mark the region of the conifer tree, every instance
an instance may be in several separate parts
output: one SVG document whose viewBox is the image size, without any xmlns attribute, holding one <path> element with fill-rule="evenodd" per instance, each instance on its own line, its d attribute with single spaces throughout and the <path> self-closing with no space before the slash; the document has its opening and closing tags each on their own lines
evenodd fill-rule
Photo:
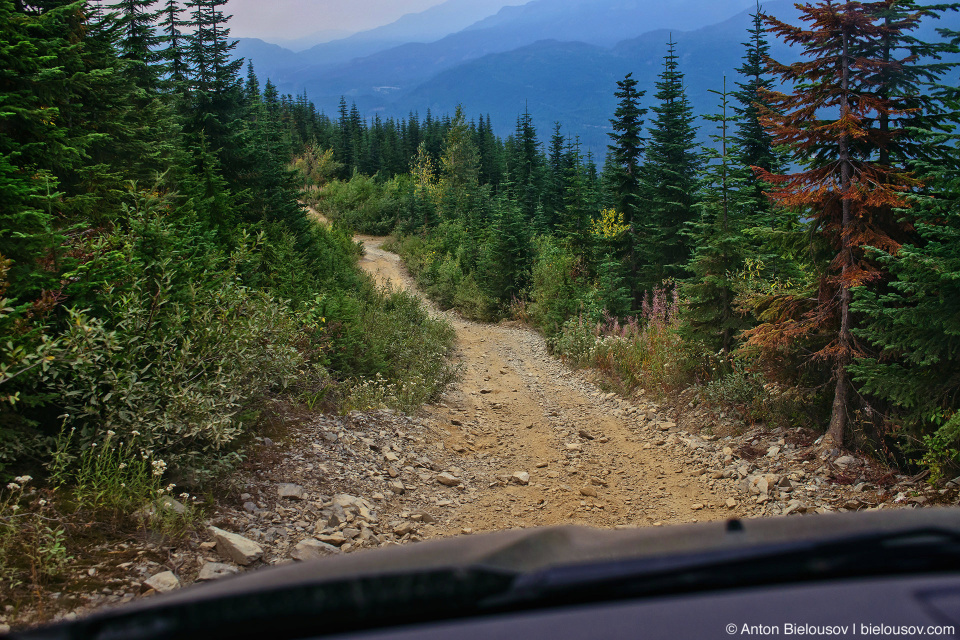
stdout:
<svg viewBox="0 0 960 640">
<path fill-rule="evenodd" d="M 694 207 L 698 189 L 697 179 L 702 161 L 695 142 L 697 129 L 694 125 L 694 115 L 683 84 L 683 75 L 679 68 L 675 45 L 672 39 L 667 43 L 668 51 L 664 59 L 664 69 L 657 82 L 657 105 L 652 107 L 656 117 L 651 126 L 643 171 L 644 186 L 649 208 L 644 224 L 647 241 L 643 287 L 647 288 L 658 285 L 663 279 L 683 277 L 692 250 L 683 234 L 686 225 L 696 217 Z"/>
<path fill-rule="evenodd" d="M 704 118 L 717 124 L 719 132 L 710 136 L 716 145 L 701 180 L 703 185 L 702 197 L 698 205 L 701 215 L 688 231 L 693 250 L 688 270 L 691 276 L 683 286 L 686 303 L 684 323 L 688 336 L 729 357 L 737 335 L 746 325 L 745 319 L 735 310 L 734 299 L 733 275 L 742 269 L 747 252 L 747 242 L 743 232 L 748 217 L 752 217 L 754 202 L 739 148 L 732 139 L 732 129 L 735 123 L 725 77 L 723 91 L 710 91 L 720 97 L 719 112 Z"/>
<path fill-rule="evenodd" d="M 236 87 L 238 73 L 243 64 L 243 60 L 230 60 L 230 53 L 236 46 L 236 42 L 229 39 L 230 31 L 226 24 L 232 16 L 226 15 L 219 9 L 226 4 L 228 0 L 189 0 L 185 5 L 190 11 L 190 25 L 193 30 L 188 37 L 188 59 L 192 67 L 192 88 L 197 92 L 220 98 Z"/>
<path fill-rule="evenodd" d="M 448 131 L 440 164 L 443 188 L 444 215 L 447 219 L 468 221 L 470 227 L 477 229 L 483 222 L 482 208 L 478 199 L 479 179 L 479 159 L 462 107 L 458 106 Z"/>
<path fill-rule="evenodd" d="M 909 205 L 904 194 L 919 184 L 903 164 L 890 165 L 879 162 L 880 155 L 894 159 L 892 149 L 907 149 L 912 134 L 905 129 L 894 134 L 880 122 L 911 116 L 903 103 L 887 95 L 883 78 L 892 63 L 906 67 L 915 61 L 909 57 L 889 61 L 876 46 L 902 28 L 880 20 L 880 13 L 897 0 L 866 3 L 823 1 L 801 7 L 802 20 L 810 24 L 802 29 L 772 18 L 764 18 L 770 29 L 788 43 L 801 46 L 806 59 L 788 66 L 771 61 L 771 69 L 785 82 L 795 84 L 793 94 L 767 92 L 770 108 L 763 112 L 763 121 L 773 135 L 775 144 L 789 145 L 805 169 L 794 173 L 777 175 L 760 170 L 759 177 L 773 184 L 772 198 L 785 207 L 804 211 L 814 231 L 832 251 L 832 259 L 820 278 L 818 301 L 800 317 L 795 316 L 801 305 L 781 305 L 793 311 L 752 331 L 751 343 L 770 346 L 830 331 L 828 340 L 815 356 L 829 364 L 834 384 L 833 403 L 826 444 L 842 445 L 851 399 L 850 364 L 864 352 L 854 337 L 856 326 L 851 305 L 854 288 L 876 283 L 884 271 L 868 254 L 867 247 L 896 255 L 907 231 L 889 211 Z"/>
<path fill-rule="evenodd" d="M 649 235 L 645 232 L 647 226 L 641 218 L 642 188 L 641 165 L 644 149 L 644 141 L 641 135 L 647 110 L 639 105 L 645 92 L 636 90 L 637 82 L 629 72 L 623 80 L 617 82 L 618 90 L 614 95 L 619 99 L 618 108 L 610 122 L 614 131 L 609 136 L 614 144 L 608 146 L 607 178 L 610 182 L 617 210 L 622 216 L 628 228 L 620 240 L 621 247 L 620 254 L 633 286 L 632 294 L 637 307 L 643 295 L 640 273 L 641 266 L 638 254 L 638 244 L 649 240 Z"/>
<path fill-rule="evenodd" d="M 188 60 L 187 40 L 180 28 L 188 25 L 181 18 L 181 10 L 179 0 L 166 0 L 165 4 L 160 11 L 158 27 L 161 33 L 160 42 L 163 46 L 158 55 L 164 64 L 163 71 L 170 91 L 179 92 L 185 91 L 191 71 Z"/>
<path fill-rule="evenodd" d="M 513 152 L 508 159 L 508 175 L 515 198 L 519 204 L 525 218 L 531 221 L 536 218 L 542 204 L 541 199 L 544 162 L 532 116 L 526 109 L 517 119 L 516 132 L 513 141 Z"/>
<path fill-rule="evenodd" d="M 119 42 L 120 56 L 131 68 L 137 86 L 149 92 L 156 91 L 158 83 L 158 68 L 155 63 L 159 61 L 161 56 L 157 51 L 162 39 L 157 32 L 155 24 L 158 14 L 152 9 L 157 0 L 120 0 L 109 6 L 119 15 L 118 23 L 120 35 Z"/>
<path fill-rule="evenodd" d="M 761 123 L 761 109 L 771 109 L 765 98 L 774 85 L 774 78 L 766 72 L 766 61 L 771 50 L 764 30 L 762 9 L 758 3 L 756 12 L 751 15 L 752 25 L 749 31 L 749 41 L 743 44 L 746 50 L 742 64 L 737 70 L 743 80 L 736 85 L 740 89 L 732 93 L 738 104 L 732 106 L 737 118 L 734 140 L 740 150 L 740 158 L 746 166 L 757 167 L 772 173 L 779 173 L 783 167 L 783 155 L 774 149 L 772 136 Z M 756 175 L 751 173 L 747 179 L 753 198 L 758 220 L 769 217 L 770 203 L 765 194 L 765 187 Z"/>
<path fill-rule="evenodd" d="M 545 232 L 555 230 L 563 218 L 565 193 L 569 170 L 573 164 L 571 155 L 566 152 L 567 142 L 561 131 L 561 124 L 556 121 L 548 152 L 548 172 L 544 187 L 545 191 L 543 201 Z"/>
</svg>

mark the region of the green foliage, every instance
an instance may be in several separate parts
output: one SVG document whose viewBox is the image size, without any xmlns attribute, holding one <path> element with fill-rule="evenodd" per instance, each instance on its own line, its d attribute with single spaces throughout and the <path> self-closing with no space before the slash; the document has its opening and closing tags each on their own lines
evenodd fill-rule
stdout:
<svg viewBox="0 0 960 640">
<path fill-rule="evenodd" d="M 39 589 L 52 578 L 59 576 L 72 558 L 68 554 L 65 544 L 65 530 L 56 520 L 50 504 L 28 485 L 33 479 L 29 476 L 19 476 L 0 490 L 0 585 L 5 593 L 10 593 L 19 586 L 26 585 Z"/>
<path fill-rule="evenodd" d="M 716 376 L 700 387 L 699 396 L 703 402 L 712 407 L 738 411 L 743 420 L 752 423 L 760 422 L 773 426 L 787 428 L 802 426 L 806 427 L 814 425 L 810 394 L 797 387 L 788 387 L 769 382 L 763 374 L 749 370 L 740 362 L 736 362 L 730 370 L 725 370 L 719 360 L 715 369 Z"/>
<path fill-rule="evenodd" d="M 396 178 L 383 182 L 374 177 L 370 177 L 357 173 L 348 181 L 331 181 L 311 195 L 311 202 L 319 213 L 346 229 L 365 234 L 384 235 L 392 231 L 397 224 L 405 208 L 408 188 L 404 178 Z"/>
<path fill-rule="evenodd" d="M 284 388 L 296 377 L 322 375 L 322 370 L 302 356 L 296 345 L 310 341 L 320 329 L 308 315 L 294 313 L 280 301 L 237 282 L 236 266 L 255 245 L 241 248 L 216 274 L 210 274 L 185 291 L 176 284 L 184 278 L 183 267 L 168 255 L 157 256 L 157 262 L 143 265 L 145 273 L 135 273 L 127 288 L 106 290 L 104 318 L 95 318 L 82 311 L 71 311 L 56 360 L 40 379 L 61 396 L 61 408 L 68 414 L 67 425 L 80 427 L 79 444 L 85 448 L 100 440 L 105 429 L 115 431 L 119 437 L 179 463 L 199 461 L 225 449 L 241 434 L 242 426 L 237 418 L 250 400 Z M 161 220 L 145 221 L 146 225 L 163 225 Z M 160 229 L 160 233 L 174 234 L 175 229 Z"/>
<path fill-rule="evenodd" d="M 533 323 L 549 337 L 559 334 L 565 322 L 580 312 L 582 292 L 586 289 L 586 283 L 582 273 L 582 259 L 570 251 L 559 241 L 550 237 L 540 237 L 534 241 L 535 257 L 532 269 L 532 279 L 528 312 Z"/>
<path fill-rule="evenodd" d="M 698 190 L 698 175 L 703 163 L 695 142 L 697 128 L 694 124 L 694 114 L 686 94 L 674 44 L 671 40 L 664 61 L 664 69 L 659 78 L 655 97 L 659 103 L 651 108 L 657 114 L 649 131 L 650 140 L 643 167 L 645 191 L 649 205 L 644 224 L 643 285 L 640 290 L 659 286 L 662 280 L 682 277 L 693 248 L 683 234 L 687 223 L 693 220 Z"/>
<path fill-rule="evenodd" d="M 679 331 L 679 300 L 675 293 L 672 297 L 666 289 L 656 289 L 648 296 L 643 305 L 642 315 L 638 318 L 628 318 L 624 323 L 609 317 L 602 321 L 592 322 L 581 315 L 567 320 L 554 342 L 556 351 L 580 367 L 590 366 L 599 369 L 615 385 L 622 390 L 631 391 L 638 388 L 655 389 L 666 391 L 675 389 L 689 383 L 691 376 L 692 356 L 688 354 Z"/>
<path fill-rule="evenodd" d="M 719 132 L 712 136 L 719 150 L 707 155 L 712 162 L 707 164 L 701 177 L 702 189 L 699 207 L 701 215 L 699 220 L 689 225 L 687 233 L 693 248 L 687 268 L 691 275 L 682 288 L 687 301 L 684 311 L 684 327 L 687 337 L 704 345 L 712 351 L 721 351 L 726 357 L 730 354 L 740 331 L 749 326 L 749 321 L 735 309 L 734 274 L 742 270 L 751 248 L 743 229 L 750 227 L 753 203 L 749 198 L 749 183 L 739 155 L 741 149 L 730 139 L 730 128 L 734 122 L 729 111 L 729 96 L 724 80 L 724 91 L 715 93 L 721 97 L 719 113 L 705 118 L 718 124 Z"/>
<path fill-rule="evenodd" d="M 949 478 L 960 469 L 960 413 L 955 413 L 931 434 L 927 435 L 923 438 L 923 454 L 922 463 L 930 469 L 932 473 L 931 480 L 935 482 Z"/>
</svg>

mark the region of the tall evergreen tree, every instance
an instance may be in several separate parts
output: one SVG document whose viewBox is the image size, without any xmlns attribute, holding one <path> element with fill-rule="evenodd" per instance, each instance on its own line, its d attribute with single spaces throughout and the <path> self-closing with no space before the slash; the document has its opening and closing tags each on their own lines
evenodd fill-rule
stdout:
<svg viewBox="0 0 960 640">
<path fill-rule="evenodd" d="M 156 91 L 158 82 L 158 68 L 156 64 L 162 56 L 157 52 L 162 39 L 156 30 L 157 12 L 152 9 L 157 0 L 120 0 L 109 6 L 119 15 L 118 25 L 120 33 L 119 46 L 121 59 L 125 60 L 131 69 L 137 86 L 147 91 Z"/>
<path fill-rule="evenodd" d="M 508 174 L 511 186 L 525 218 L 530 221 L 535 220 L 541 211 L 541 199 L 544 161 L 532 115 L 527 110 L 517 119 L 516 130 L 513 142 L 513 152 L 508 159 Z"/>
<path fill-rule="evenodd" d="M 894 159 L 893 149 L 907 149 L 915 133 L 902 129 L 895 135 L 880 123 L 911 116 L 903 102 L 889 97 L 883 79 L 892 62 L 905 67 L 915 63 L 910 57 L 892 61 L 885 59 L 876 44 L 896 35 L 892 32 L 904 28 L 881 21 L 881 13 L 897 0 L 864 4 L 857 2 L 836 3 L 827 0 L 801 7 L 801 17 L 809 26 L 795 27 L 770 17 L 764 18 L 770 29 L 788 43 L 801 46 L 806 59 L 788 66 L 771 61 L 771 67 L 784 82 L 796 85 L 792 94 L 769 92 L 770 109 L 764 113 L 764 122 L 774 136 L 775 143 L 789 145 L 805 169 L 792 174 L 776 175 L 761 170 L 760 177 L 774 184 L 773 197 L 785 207 L 799 209 L 810 219 L 812 228 L 833 254 L 820 279 L 818 301 L 800 319 L 795 316 L 799 305 L 783 305 L 794 312 L 754 329 L 751 339 L 757 345 L 775 345 L 788 336 L 793 340 L 821 333 L 827 341 L 815 356 L 829 363 L 834 383 L 833 405 L 826 443 L 843 444 L 851 397 L 850 364 L 864 352 L 853 335 L 857 325 L 851 307 L 854 288 L 874 284 L 883 276 L 882 267 L 869 256 L 867 247 L 896 255 L 908 231 L 890 212 L 908 205 L 904 194 L 919 184 L 904 164 L 890 165 L 879 162 L 880 155 Z M 917 20 L 906 26 L 916 28 Z"/>
<path fill-rule="evenodd" d="M 767 99 L 768 93 L 774 86 L 774 78 L 767 72 L 766 63 L 770 50 L 763 23 L 762 9 L 758 2 L 756 12 L 751 14 L 752 24 L 749 30 L 749 41 L 742 44 L 746 50 L 742 64 L 737 70 L 743 80 L 737 83 L 738 90 L 733 93 L 737 103 L 732 106 L 737 118 L 734 140 L 740 150 L 741 161 L 747 166 L 757 167 L 772 173 L 780 173 L 783 167 L 783 156 L 774 148 L 772 136 L 761 123 L 761 110 L 771 110 Z M 755 174 L 750 174 L 747 179 L 753 195 L 754 207 L 759 218 L 769 218 L 770 204 L 765 192 L 766 188 Z"/>
<path fill-rule="evenodd" d="M 643 294 L 642 279 L 639 272 L 641 267 L 638 252 L 638 245 L 650 239 L 642 219 L 642 186 L 641 165 L 644 149 L 642 134 L 646 109 L 640 106 L 640 101 L 646 92 L 636 90 L 637 82 L 629 72 L 623 80 L 617 82 L 618 90 L 615 95 L 619 100 L 614 116 L 610 121 L 613 131 L 609 135 L 613 142 L 608 148 L 608 159 L 607 170 L 610 174 L 607 178 L 611 183 L 617 211 L 621 214 L 628 228 L 621 241 L 621 258 L 630 276 L 629 281 L 633 287 L 632 294 L 637 308 Z"/>
<path fill-rule="evenodd" d="M 688 269 L 691 275 L 683 286 L 686 302 L 684 324 L 689 336 L 729 357 L 737 335 L 746 325 L 745 319 L 735 310 L 734 299 L 733 274 L 742 270 L 747 251 L 747 242 L 743 232 L 755 202 L 739 148 L 732 139 L 732 129 L 736 122 L 724 78 L 723 91 L 710 91 L 720 97 L 719 112 L 704 118 L 717 124 L 719 131 L 711 136 L 716 146 L 710 153 L 710 162 L 704 169 L 702 197 L 698 205 L 701 215 L 688 231 L 693 249 Z"/>
<path fill-rule="evenodd" d="M 237 43 L 230 40 L 230 30 L 226 25 L 232 16 L 226 15 L 220 10 L 229 0 L 188 0 L 185 5 L 190 11 L 190 25 L 193 31 L 188 37 L 188 58 L 193 70 L 192 81 L 193 89 L 197 92 L 214 96 L 222 96 L 236 88 L 238 74 L 243 64 L 243 59 L 231 60 L 230 55 Z"/>
<path fill-rule="evenodd" d="M 650 139 L 643 168 L 644 187 L 648 203 L 648 213 L 644 225 L 648 242 L 645 267 L 648 271 L 642 283 L 645 287 L 657 286 L 664 278 L 682 278 L 691 253 L 689 242 L 682 234 L 686 225 L 695 218 L 695 205 L 698 188 L 697 178 L 702 164 L 702 160 L 695 142 L 697 129 L 694 125 L 694 115 L 683 84 L 683 75 L 679 68 L 675 45 L 671 36 L 664 62 L 664 69 L 657 82 L 657 105 L 652 107 L 656 115 L 649 132 Z"/>
<path fill-rule="evenodd" d="M 167 0 L 159 13 L 160 44 L 163 45 L 158 57 L 164 62 L 163 72 L 171 91 L 180 92 L 185 91 L 191 71 L 188 60 L 187 40 L 181 29 L 189 24 L 181 19 L 182 11 L 178 0 Z"/>
</svg>

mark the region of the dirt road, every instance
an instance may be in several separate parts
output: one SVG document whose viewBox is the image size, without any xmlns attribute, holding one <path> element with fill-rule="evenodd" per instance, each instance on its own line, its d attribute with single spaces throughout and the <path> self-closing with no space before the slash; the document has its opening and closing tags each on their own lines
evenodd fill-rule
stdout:
<svg viewBox="0 0 960 640">
<path fill-rule="evenodd" d="M 444 433 L 444 448 L 459 456 L 459 465 L 493 481 L 464 488 L 444 534 L 456 533 L 456 527 L 480 531 L 543 525 L 576 523 L 603 526 L 663 524 L 725 518 L 733 515 L 725 500 L 738 492 L 719 485 L 707 472 L 695 441 L 699 437 L 682 433 L 657 404 L 640 398 L 628 401 L 600 390 L 581 373 L 572 371 L 548 353 L 543 339 L 534 332 L 511 323 L 492 325 L 468 321 L 446 312 L 458 335 L 458 354 L 465 372 L 462 382 L 437 405 L 426 408 L 427 422 L 438 433 Z M 415 289 L 398 256 L 382 249 L 383 238 L 359 237 L 366 250 L 360 265 L 383 283 Z"/>
</svg>

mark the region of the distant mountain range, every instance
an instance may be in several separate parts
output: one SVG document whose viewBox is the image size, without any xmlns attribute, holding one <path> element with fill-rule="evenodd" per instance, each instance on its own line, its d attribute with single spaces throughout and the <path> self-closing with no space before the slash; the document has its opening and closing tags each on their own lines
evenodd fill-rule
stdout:
<svg viewBox="0 0 960 640">
<path fill-rule="evenodd" d="M 518 115 L 528 108 L 544 141 L 557 120 L 562 123 L 565 135 L 576 136 L 601 159 L 608 141 L 609 121 L 615 108 L 616 81 L 631 71 L 647 94 L 643 105 L 652 106 L 655 80 L 662 70 L 667 40 L 673 38 L 690 99 L 698 113 L 714 113 L 717 97 L 709 91 L 721 89 L 725 74 L 729 90 L 740 79 L 734 70 L 741 64 L 755 0 L 671 0 L 535 0 L 523 6 L 510 6 L 435 41 L 395 43 L 400 34 L 427 33 L 431 23 L 436 29 L 456 7 L 477 6 L 477 0 L 451 0 L 424 13 L 407 16 L 392 25 L 319 46 L 298 54 L 258 41 L 242 41 L 235 54 L 252 59 L 260 78 L 270 77 L 283 93 L 304 93 L 325 113 L 334 114 L 341 96 L 357 104 L 363 114 L 402 117 L 412 113 L 450 113 L 461 103 L 470 117 L 490 114 L 499 135 L 512 133 Z M 764 2 L 763 10 L 789 22 L 797 21 L 798 11 L 791 0 Z M 771 41 L 773 58 L 788 62 L 797 55 L 780 42 Z M 931 35 L 935 26 L 958 26 L 947 22 L 925 28 Z M 703 139 L 712 132 L 712 126 L 700 132 Z M 685 30 L 673 30 L 679 22 Z"/>
</svg>

